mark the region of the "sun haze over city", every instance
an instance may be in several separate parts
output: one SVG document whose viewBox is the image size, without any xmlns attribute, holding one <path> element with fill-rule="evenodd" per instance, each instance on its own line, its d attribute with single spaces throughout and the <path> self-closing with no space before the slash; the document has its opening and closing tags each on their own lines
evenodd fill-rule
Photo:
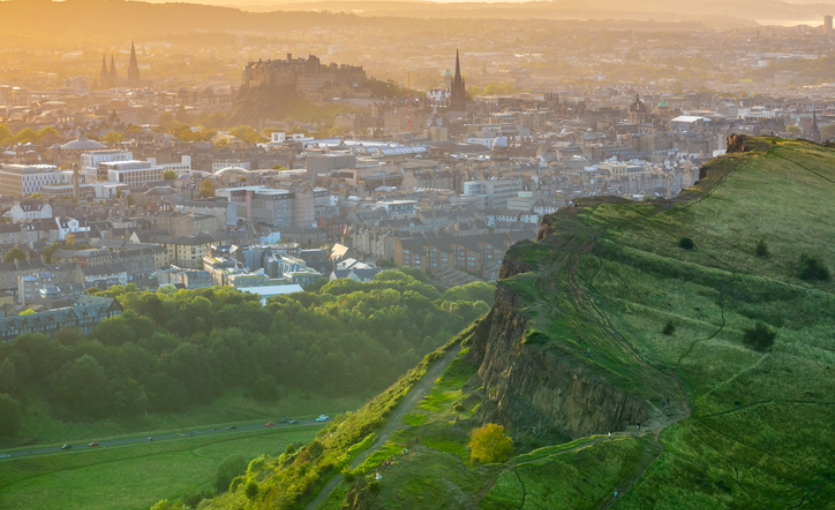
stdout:
<svg viewBox="0 0 835 510">
<path fill-rule="evenodd" d="M 0 0 L 0 437 L 0 510 L 337 510 L 573 510 L 834 509 L 835 268 L 835 35 L 832 2 L 763 0 L 726 2 L 669 0 L 510 2 L 223 0 L 187 3 L 108 0 Z"/>
</svg>

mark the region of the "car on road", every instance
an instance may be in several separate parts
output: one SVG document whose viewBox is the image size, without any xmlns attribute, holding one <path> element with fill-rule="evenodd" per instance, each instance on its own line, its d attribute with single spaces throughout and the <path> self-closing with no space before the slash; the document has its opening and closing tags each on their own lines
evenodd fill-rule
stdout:
<svg viewBox="0 0 835 510">
<path fill-rule="evenodd" d="M 318 422 L 324 422 L 329 420 L 329 418 L 328 416 L 323 414 L 324 415 L 320 415 L 315 421 Z"/>
<path fill-rule="evenodd" d="M 99 445 L 100 444 L 96 442 L 92 442 L 88 444 L 88 447 L 98 447 Z"/>
<path fill-rule="evenodd" d="M 233 425 L 226 427 L 227 430 L 237 430 L 237 426 Z"/>
<path fill-rule="evenodd" d="M 10 458 L 11 456 L 8 454 L 0 454 L 0 459 L 6 458 Z"/>
<path fill-rule="evenodd" d="M 61 447 L 62 450 L 68 450 L 72 449 L 72 445 L 68 444 L 66 444 Z"/>
<path fill-rule="evenodd" d="M 265 428 L 266 427 L 270 428 L 275 426 L 274 422 L 269 422 L 265 424 Z"/>
<path fill-rule="evenodd" d="M 299 423 L 299 421 L 297 420 L 293 419 L 287 422 L 287 423 L 291 425 L 294 425 Z"/>
</svg>

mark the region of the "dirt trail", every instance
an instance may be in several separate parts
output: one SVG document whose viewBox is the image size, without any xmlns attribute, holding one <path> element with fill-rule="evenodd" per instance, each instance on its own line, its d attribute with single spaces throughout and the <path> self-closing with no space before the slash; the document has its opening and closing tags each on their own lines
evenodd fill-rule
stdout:
<svg viewBox="0 0 835 510">
<path fill-rule="evenodd" d="M 462 350 L 462 345 L 459 341 L 457 345 L 451 347 L 444 357 L 432 364 L 425 375 L 416 383 L 412 387 L 404 399 L 398 405 L 384 427 L 378 432 L 377 437 L 373 445 L 362 453 L 349 464 L 351 470 L 355 469 L 365 462 L 370 455 L 382 447 L 385 442 L 401 427 L 403 418 L 414 409 L 417 404 L 430 392 L 436 381 L 445 371 Z M 316 510 L 323 504 L 342 481 L 342 474 L 337 474 L 304 509 L 307 510 Z"/>
</svg>

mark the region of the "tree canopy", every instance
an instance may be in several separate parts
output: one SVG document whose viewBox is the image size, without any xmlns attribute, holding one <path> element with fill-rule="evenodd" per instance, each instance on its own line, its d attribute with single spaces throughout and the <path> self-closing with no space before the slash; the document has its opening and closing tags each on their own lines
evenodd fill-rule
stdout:
<svg viewBox="0 0 835 510">
<path fill-rule="evenodd" d="M 479 295 L 478 289 L 444 293 L 399 271 L 387 271 L 368 284 L 342 279 L 324 285 L 318 292 L 305 292 L 272 298 L 263 306 L 258 296 L 226 287 L 178 291 L 140 292 L 135 286 L 117 287 L 94 293 L 117 298 L 124 310 L 120 316 L 106 319 L 87 337 L 72 329 L 59 332 L 55 341 L 41 334 L 22 334 L 12 343 L 0 344 L 0 382 L 4 388 L 34 388 L 55 406 L 71 410 L 73 415 L 95 419 L 151 412 L 178 412 L 193 404 L 207 404 L 231 387 L 242 387 L 256 399 L 273 400 L 281 397 L 280 387 L 294 387 L 329 395 L 365 395 L 385 388 L 421 359 L 489 310 L 487 303 L 471 299 Z"/>
</svg>

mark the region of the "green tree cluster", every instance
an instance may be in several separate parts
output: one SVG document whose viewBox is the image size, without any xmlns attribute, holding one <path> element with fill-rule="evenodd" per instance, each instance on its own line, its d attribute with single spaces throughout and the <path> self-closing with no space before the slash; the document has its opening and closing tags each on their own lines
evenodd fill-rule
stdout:
<svg viewBox="0 0 835 510">
<path fill-rule="evenodd" d="M 471 462 L 476 463 L 496 463 L 503 462 L 510 458 L 513 452 L 513 440 L 505 435 L 503 426 L 495 424 L 489 423 L 471 431 L 469 445 Z"/>
<path fill-rule="evenodd" d="M 140 292 L 133 286 L 112 288 L 97 294 L 116 297 L 124 309 L 122 315 L 102 321 L 89 337 L 72 330 L 61 331 L 55 341 L 41 334 L 23 334 L 11 343 L 0 344 L 0 383 L 5 388 L 28 386 L 53 403 L 76 416 L 94 419 L 135 415 L 146 412 L 178 412 L 193 404 L 207 404 L 231 387 L 251 388 L 252 397 L 267 400 L 279 398 L 279 386 L 291 386 L 330 395 L 356 395 L 384 389 L 423 357 L 489 310 L 487 303 L 475 299 L 485 290 L 475 288 L 443 294 L 435 288 L 399 271 L 387 271 L 368 283 L 340 280 L 328 283 L 316 293 L 306 292 L 273 298 L 263 306 L 257 296 L 226 287 L 174 292 Z"/>
</svg>

